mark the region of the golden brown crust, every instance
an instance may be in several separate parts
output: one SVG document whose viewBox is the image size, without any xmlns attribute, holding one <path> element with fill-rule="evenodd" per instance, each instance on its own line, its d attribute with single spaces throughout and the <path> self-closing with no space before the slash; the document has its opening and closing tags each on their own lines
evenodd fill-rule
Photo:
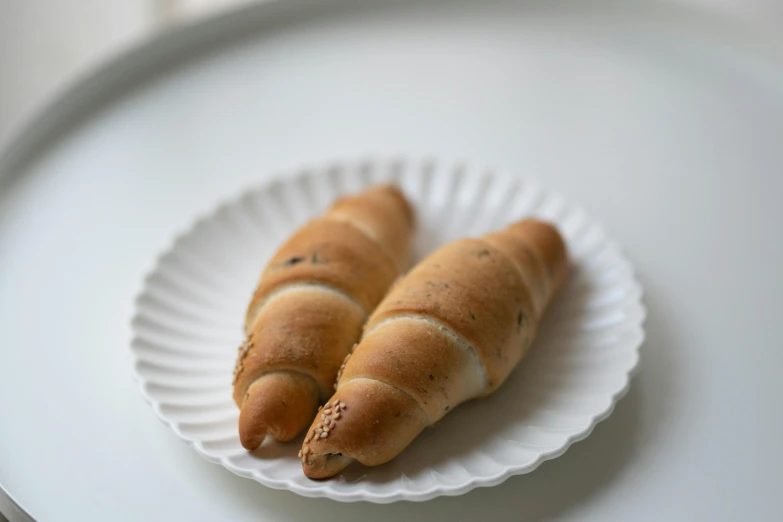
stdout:
<svg viewBox="0 0 783 522">
<path fill-rule="evenodd" d="M 411 230 L 415 228 L 416 218 L 413 207 L 399 188 L 390 184 L 385 185 L 379 185 L 368 190 L 367 192 L 374 191 L 383 194 L 383 197 L 389 198 L 394 200 L 400 212 L 405 216 L 407 228 Z"/>
<path fill-rule="evenodd" d="M 503 382 L 521 357 L 525 339 L 529 336 L 532 323 L 533 310 L 526 284 L 513 262 L 497 248 L 481 240 L 464 238 L 439 249 L 418 265 L 392 290 L 368 320 L 366 329 L 370 330 L 381 321 L 400 315 L 420 315 L 432 318 L 460 335 L 476 350 L 484 365 L 488 380 L 487 392 L 492 391 Z M 508 328 L 514 324 L 518 328 Z"/>
<path fill-rule="evenodd" d="M 529 294 L 536 318 L 540 318 L 546 305 L 551 288 L 551 284 L 543 262 L 530 246 L 516 235 L 507 233 L 507 231 L 500 231 L 483 236 L 482 239 L 498 249 L 517 266 L 529 290 Z"/>
<path fill-rule="evenodd" d="M 483 391 L 486 377 L 475 361 L 476 356 L 472 349 L 454 342 L 453 334 L 448 333 L 445 327 L 433 323 L 424 317 L 398 318 L 392 322 L 383 323 L 364 336 L 361 343 L 351 355 L 350 361 L 341 375 L 341 380 L 349 383 L 353 379 L 365 377 L 389 383 L 416 399 L 429 418 L 430 423 L 436 422 L 452 407 Z M 389 343 L 389 339 L 394 339 L 393 345 Z"/>
<path fill-rule="evenodd" d="M 257 449 L 268 432 L 277 440 L 286 441 L 293 439 L 311 419 L 320 401 L 317 385 L 308 375 L 295 372 L 284 371 L 267 373 L 254 381 L 246 393 L 240 413 L 239 424 L 240 441 L 245 449 Z"/>
<path fill-rule="evenodd" d="M 234 384 L 234 400 L 241 409 L 239 426 L 241 442 L 248 450 L 257 447 L 268 433 L 281 440 L 288 440 L 307 426 L 318 403 L 331 394 L 336 375 L 345 356 L 359 339 L 363 322 L 399 275 L 403 260 L 407 260 L 412 229 L 412 214 L 409 206 L 399 191 L 390 187 L 377 187 L 341 200 L 321 218 L 310 222 L 297 231 L 277 252 L 266 267 L 246 314 L 245 330 L 248 336 L 238 355 Z"/>
<path fill-rule="evenodd" d="M 322 400 L 326 399 L 333 391 L 333 385 L 336 374 L 342 362 L 360 336 L 366 315 L 363 309 L 349 298 L 338 293 L 313 285 L 293 286 L 273 296 L 254 323 L 251 333 L 253 346 L 243 358 L 235 380 L 234 399 L 240 407 L 248 387 L 261 375 L 269 371 L 291 370 L 306 373 L 315 381 Z"/>
<path fill-rule="evenodd" d="M 441 248 L 423 261 L 392 289 L 370 318 L 365 328 L 365 336 L 345 364 L 339 379 L 337 391 L 329 403 L 337 399 L 362 414 L 341 417 L 325 439 L 314 439 L 318 418 L 305 439 L 302 457 L 304 471 L 310 478 L 325 478 L 338 473 L 354 459 L 370 466 L 388 461 L 404 449 L 422 429 L 465 400 L 491 393 L 505 380 L 529 347 L 536 332 L 540 315 L 567 274 L 568 264 L 564 242 L 553 226 L 533 220 L 527 220 L 481 239 L 461 240 Z M 396 416 L 405 417 L 407 424 L 395 423 Z M 382 438 L 375 429 L 376 424 L 383 425 Z"/>
<path fill-rule="evenodd" d="M 360 195 L 340 198 L 325 215 L 326 219 L 347 220 L 354 224 L 358 224 L 360 229 L 379 242 L 383 249 L 392 259 L 399 270 L 404 270 L 408 267 L 410 259 L 410 242 L 407 234 L 401 234 L 399 230 L 410 230 L 413 225 L 413 218 L 412 209 L 398 189 L 390 186 L 380 186 L 366 191 Z"/>
<path fill-rule="evenodd" d="M 554 294 L 564 281 L 569 271 L 569 266 L 567 250 L 564 240 L 554 225 L 546 222 L 534 219 L 525 219 L 513 224 L 507 229 L 510 235 L 528 243 L 543 262 L 551 279 L 553 288 L 550 294 Z"/>
<path fill-rule="evenodd" d="M 326 478 L 335 474 L 335 462 L 342 466 L 338 472 L 353 459 L 370 466 L 382 464 L 389 461 L 402 451 L 429 423 L 427 416 L 411 396 L 382 382 L 366 379 L 353 379 L 342 386 L 327 404 L 333 407 L 321 409 L 306 436 L 302 451 L 303 470 L 309 478 Z M 327 419 L 333 419 L 335 415 L 334 400 L 346 404 L 345 409 L 340 409 L 339 416 L 325 438 L 317 432 L 319 424 L 331 423 L 320 416 L 325 415 Z M 340 453 L 344 459 L 336 462 L 328 456 Z M 330 410 L 329 415 L 321 413 Z"/>
<path fill-rule="evenodd" d="M 248 309 L 246 325 L 248 331 L 252 326 L 252 322 L 268 296 L 279 287 L 293 283 L 321 283 L 340 290 L 355 299 L 368 313 L 377 305 L 399 273 L 394 263 L 377 243 L 349 223 L 322 219 L 311 222 L 297 232 L 282 246 L 269 263 Z"/>
</svg>

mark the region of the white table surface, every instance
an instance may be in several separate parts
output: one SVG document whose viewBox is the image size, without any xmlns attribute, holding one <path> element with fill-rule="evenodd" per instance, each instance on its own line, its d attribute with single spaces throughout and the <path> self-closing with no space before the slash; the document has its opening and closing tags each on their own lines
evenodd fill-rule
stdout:
<svg viewBox="0 0 783 522">
<path fill-rule="evenodd" d="M 250 3 L 264 3 L 261 0 L 1 0 L 0 5 L 0 123 L 0 140 L 7 138 L 35 114 L 38 109 L 64 88 L 90 73 L 94 67 L 143 40 L 174 27 L 185 24 Z"/>
<path fill-rule="evenodd" d="M 178 26 L 222 13 L 248 4 L 268 2 L 272 0 L 6 0 L 0 2 L 0 136 L 0 143 L 14 133 L 58 93 L 92 71 L 94 67 L 141 41 Z M 778 0 L 667 0 L 730 19 L 759 31 L 775 34 L 783 27 L 783 4 Z"/>
<path fill-rule="evenodd" d="M 271 26 L 192 59 L 142 83 L 65 135 L 3 187 L 0 203 L 0 481 L 38 520 L 478 520 L 778 520 L 781 507 L 783 416 L 781 411 L 783 248 L 780 239 L 783 149 L 783 67 L 752 34 L 674 8 L 650 9 L 596 2 L 590 5 L 520 6 L 388 8 L 381 12 L 352 10 Z M 369 151 L 460 158 L 522 170 L 585 206 L 627 250 L 645 287 L 649 316 L 639 375 L 613 415 L 562 457 L 498 487 L 420 504 L 346 505 L 269 490 L 202 459 L 158 422 L 130 379 L 128 343 L 132 299 L 155 256 L 197 214 L 278 168 Z"/>
</svg>

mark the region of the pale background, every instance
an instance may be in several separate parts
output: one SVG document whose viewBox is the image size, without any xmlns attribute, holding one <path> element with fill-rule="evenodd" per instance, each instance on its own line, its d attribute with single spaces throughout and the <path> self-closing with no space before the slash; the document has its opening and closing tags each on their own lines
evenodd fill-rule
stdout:
<svg viewBox="0 0 783 522">
<path fill-rule="evenodd" d="M 187 23 L 242 3 L 246 0 L 0 0 L 0 143 L 58 91 L 73 83 L 97 65 L 136 42 L 176 24 Z M 779 0 L 675 0 L 758 28 L 773 35 L 783 35 L 783 2 Z"/>
<path fill-rule="evenodd" d="M 0 0 L 0 143 L 56 92 L 85 74 L 93 67 L 136 42 L 177 23 L 189 23 L 203 16 L 209 16 L 254 0 Z M 731 18 L 741 23 L 753 24 L 761 31 L 777 34 L 783 26 L 783 3 L 779 0 L 668 0 L 690 5 Z"/>
</svg>

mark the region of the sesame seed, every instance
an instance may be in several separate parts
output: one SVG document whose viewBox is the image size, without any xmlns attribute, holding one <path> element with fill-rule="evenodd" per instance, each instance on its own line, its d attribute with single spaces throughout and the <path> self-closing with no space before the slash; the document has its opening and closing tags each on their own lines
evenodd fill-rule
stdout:
<svg viewBox="0 0 783 522">
<path fill-rule="evenodd" d="M 337 390 L 338 386 L 336 382 L 333 386 L 334 389 Z"/>
<path fill-rule="evenodd" d="M 303 453 L 302 450 L 299 450 L 298 454 L 298 458 L 302 458 Z"/>
<path fill-rule="evenodd" d="M 321 429 L 320 427 L 315 430 L 316 435 L 317 434 L 319 434 L 323 432 L 324 431 L 322 427 Z"/>
<path fill-rule="evenodd" d="M 311 439 L 309 434 L 304 440 L 305 445 L 306 444 L 309 443 Z"/>
<path fill-rule="evenodd" d="M 323 412 L 324 415 L 330 415 L 332 411 L 331 408 L 325 408 Z"/>
<path fill-rule="evenodd" d="M 317 428 L 322 428 L 323 426 L 322 422 L 321 424 L 320 422 L 317 426 Z"/>
<path fill-rule="evenodd" d="M 328 435 L 328 431 L 323 431 L 325 432 L 321 433 L 320 438 L 326 438 Z"/>
<path fill-rule="evenodd" d="M 340 406 L 342 409 L 346 409 L 346 406 L 344 402 L 340 401 Z"/>
<path fill-rule="evenodd" d="M 333 429 L 335 425 L 336 424 L 334 419 L 330 419 L 330 426 L 329 424 L 330 429 Z"/>
<path fill-rule="evenodd" d="M 332 418 L 335 420 L 339 419 L 341 415 L 339 411 L 339 409 L 333 416 Z"/>
</svg>

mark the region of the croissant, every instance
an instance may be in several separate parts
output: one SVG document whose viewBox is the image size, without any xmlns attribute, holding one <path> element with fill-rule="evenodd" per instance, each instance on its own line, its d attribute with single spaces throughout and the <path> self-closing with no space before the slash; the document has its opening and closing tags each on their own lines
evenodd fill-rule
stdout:
<svg viewBox="0 0 783 522">
<path fill-rule="evenodd" d="M 464 401 L 491 394 L 504 382 L 530 346 L 545 308 L 566 277 L 569 266 L 564 242 L 555 227 L 542 221 L 523 220 L 502 231 L 489 234 L 477 239 L 463 239 L 447 245 L 427 257 L 393 287 L 368 320 L 361 342 L 346 358 L 338 375 L 336 392 L 319 412 L 306 435 L 300 456 L 305 474 L 311 478 L 328 478 L 338 473 L 355 460 L 369 466 L 385 463 L 401 453 L 424 428 L 432 425 Z"/>
<path fill-rule="evenodd" d="M 240 410 L 239 433 L 242 446 L 252 450 L 260 445 L 267 433 L 282 441 L 290 440 L 307 427 L 319 405 L 332 393 L 336 375 L 345 356 L 360 338 L 363 324 L 393 283 L 407 267 L 409 261 L 413 219 L 412 209 L 400 191 L 390 186 L 379 186 L 337 201 L 323 216 L 304 225 L 279 249 L 266 267 L 248 308 L 245 323 L 246 340 L 240 348 L 235 369 L 233 397 Z"/>
</svg>

